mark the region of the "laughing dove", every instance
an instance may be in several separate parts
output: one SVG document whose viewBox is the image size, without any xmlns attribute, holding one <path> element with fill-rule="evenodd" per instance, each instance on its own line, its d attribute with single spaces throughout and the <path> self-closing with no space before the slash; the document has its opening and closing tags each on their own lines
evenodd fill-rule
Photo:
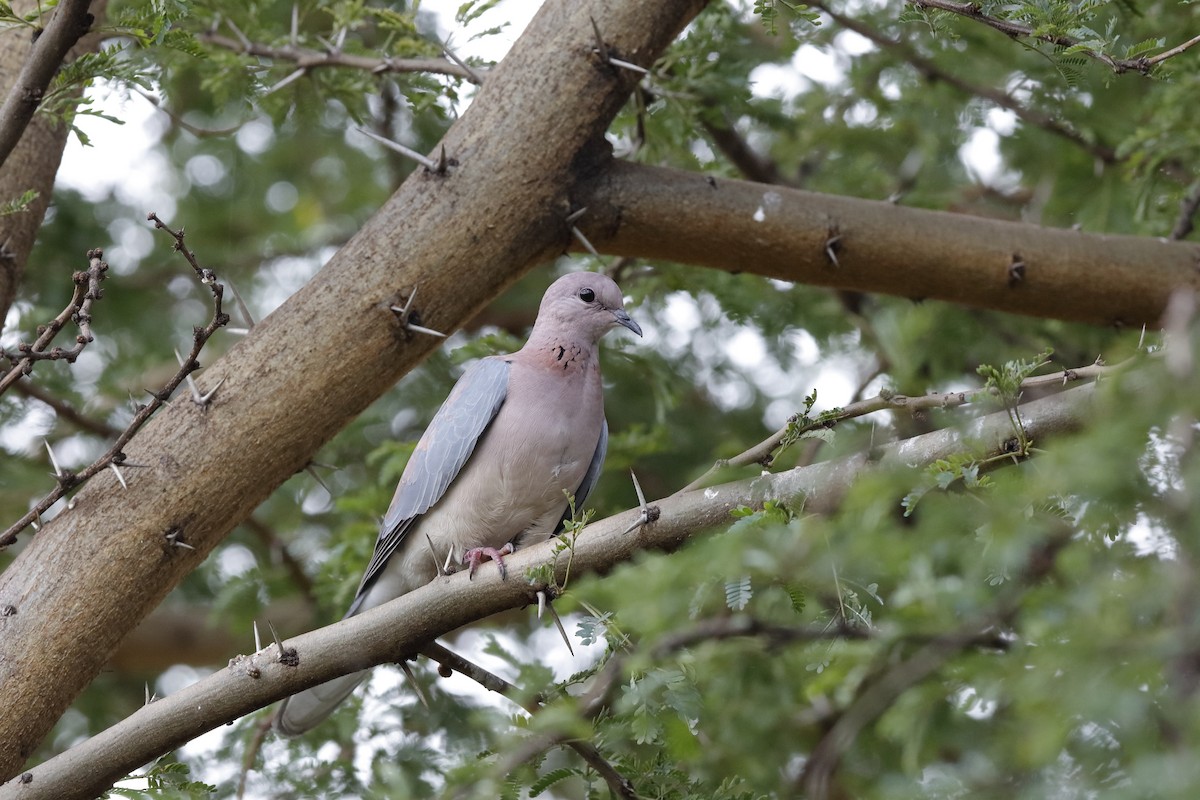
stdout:
<svg viewBox="0 0 1200 800">
<path fill-rule="evenodd" d="M 597 481 L 606 451 L 608 432 L 604 411 L 597 343 L 608 330 L 619 324 L 641 336 L 641 330 L 624 309 L 620 289 L 609 277 L 593 273 L 573 273 L 556 280 L 544 294 L 534 326 L 525 347 L 510 355 L 481 358 L 466 370 L 421 437 L 404 471 L 382 525 L 376 547 L 346 617 L 380 605 L 428 583 L 438 574 L 434 557 L 452 556 L 473 570 L 485 558 L 494 558 L 503 572 L 502 555 L 556 534 L 570 515 L 566 492 L 581 506 Z M 285 699 L 275 719 L 275 728 L 284 735 L 296 735 L 312 728 L 327 717 L 368 674 L 363 671 L 330 681 Z"/>
</svg>

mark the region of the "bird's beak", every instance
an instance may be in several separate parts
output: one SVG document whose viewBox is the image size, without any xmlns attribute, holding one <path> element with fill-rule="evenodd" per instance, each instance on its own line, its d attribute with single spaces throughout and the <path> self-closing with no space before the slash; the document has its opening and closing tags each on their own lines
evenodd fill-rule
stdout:
<svg viewBox="0 0 1200 800">
<path fill-rule="evenodd" d="M 641 328 L 630 316 L 624 309 L 615 309 L 612 312 L 615 319 L 618 324 L 632 331 L 640 337 L 643 335 Z"/>
</svg>

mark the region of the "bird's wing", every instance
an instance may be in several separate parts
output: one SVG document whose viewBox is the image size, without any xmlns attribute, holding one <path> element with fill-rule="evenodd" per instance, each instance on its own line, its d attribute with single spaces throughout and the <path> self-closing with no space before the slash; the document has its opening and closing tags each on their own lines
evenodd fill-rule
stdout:
<svg viewBox="0 0 1200 800">
<path fill-rule="evenodd" d="M 576 511 L 582 511 L 585 502 L 598 480 L 606 454 L 608 439 L 608 425 L 605 417 L 602 421 L 601 433 L 595 450 L 587 471 L 574 494 L 575 505 Z M 565 522 L 571 518 L 571 508 L 569 503 L 555 530 L 555 534 L 561 533 L 564 528 Z"/>
<path fill-rule="evenodd" d="M 357 602 L 402 542 L 415 520 L 438 502 L 466 463 L 478 442 L 497 414 L 507 395 L 510 364 L 501 357 L 488 357 L 475 362 L 464 372 L 420 439 L 401 477 L 392 501 L 382 523 L 374 552 L 362 579 L 351 612 L 357 607 Z"/>
</svg>

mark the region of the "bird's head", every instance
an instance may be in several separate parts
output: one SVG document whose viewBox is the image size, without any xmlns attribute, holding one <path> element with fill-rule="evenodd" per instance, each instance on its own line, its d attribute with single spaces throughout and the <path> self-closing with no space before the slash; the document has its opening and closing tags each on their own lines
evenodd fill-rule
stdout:
<svg viewBox="0 0 1200 800">
<path fill-rule="evenodd" d="M 620 325 L 641 336 L 643 331 L 625 310 L 621 291 L 615 282 L 603 274 L 587 272 L 576 272 L 561 277 L 549 287 L 543 297 L 534 329 L 567 331 L 582 339 L 596 343 L 612 327 Z"/>
</svg>

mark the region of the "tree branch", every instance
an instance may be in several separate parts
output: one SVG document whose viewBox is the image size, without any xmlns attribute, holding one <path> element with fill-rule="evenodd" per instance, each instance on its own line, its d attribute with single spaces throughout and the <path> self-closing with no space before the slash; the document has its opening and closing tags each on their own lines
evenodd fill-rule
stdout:
<svg viewBox="0 0 1200 800">
<path fill-rule="evenodd" d="M 698 533 L 729 523 L 731 510 L 744 505 L 760 508 L 767 499 L 792 504 L 803 501 L 806 513 L 826 513 L 837 507 L 844 492 L 867 470 L 901 464 L 909 467 L 950 457 L 973 447 L 995 455 L 1003 453 L 1014 432 L 1007 412 L 999 412 L 972 421 L 965 431 L 946 429 L 883 446 L 871 456 L 864 454 L 662 499 L 660 519 L 632 534 L 622 533 L 639 512 L 635 509 L 589 526 L 577 537 L 570 559 L 555 555 L 556 540 L 523 549 L 508 558 L 509 580 L 501 580 L 496 569 L 484 568 L 470 581 L 465 573 L 445 576 L 376 609 L 286 641 L 283 660 L 275 646 L 232 661 L 230 666 L 171 696 L 145 706 L 120 723 L 26 773 L 28 780 L 14 779 L 0 787 L 0 800 L 63 800 L 92 797 L 135 768 L 201 734 L 298 691 L 365 667 L 399 660 L 414 653 L 436 637 L 497 612 L 529 605 L 537 588 L 519 577 L 552 563 L 556 581 L 565 580 L 569 560 L 572 573 L 605 572 L 645 550 L 674 549 Z M 1095 385 L 1087 385 L 1025 404 L 1020 408 L 1027 434 L 1042 443 L 1057 434 L 1077 430 L 1091 420 Z M 1137 386 L 1137 374 L 1126 377 Z"/>
<path fill-rule="evenodd" d="M 1185 239 L 1194 229 L 1195 216 L 1200 209 L 1200 181 L 1196 181 L 1184 198 L 1180 202 L 1180 210 L 1170 235 L 1170 239 L 1178 241 Z"/>
<path fill-rule="evenodd" d="M 951 0 L 906 0 L 912 5 L 922 10 L 933 8 L 974 20 L 1014 38 L 1030 38 L 1060 47 L 1067 48 L 1079 47 L 1081 40 L 1067 35 L 1048 33 L 1039 33 L 1031 26 L 1021 22 L 993 17 L 982 12 L 979 4 L 975 2 L 955 2 Z M 1150 75 L 1155 66 L 1170 58 L 1180 54 L 1200 42 L 1200 35 L 1153 57 L 1141 57 L 1130 59 L 1119 59 L 1102 52 L 1087 48 L 1080 48 L 1080 52 L 1104 64 L 1118 74 L 1134 71 L 1144 76 Z"/>
<path fill-rule="evenodd" d="M 103 437 L 110 438 L 119 435 L 120 430 L 103 420 L 85 415 L 61 398 L 46 391 L 31 381 L 18 381 L 12 387 L 19 395 L 36 400 L 50 407 L 58 418 L 68 422 L 80 430 Z"/>
<path fill-rule="evenodd" d="M 39 327 L 37 339 L 31 344 L 20 343 L 15 354 L 0 349 L 0 357 L 8 360 L 12 365 L 11 369 L 0 378 L 0 395 L 20 379 L 31 372 L 35 362 L 43 360 L 60 360 L 73 363 L 84 348 L 93 341 L 91 329 L 91 306 L 104 295 L 100 283 L 105 279 L 109 265 L 103 261 L 103 252 L 95 248 L 87 253 L 89 264 L 87 270 L 74 273 L 73 278 L 74 288 L 72 297 L 63 311 L 47 324 Z M 47 348 L 68 321 L 74 322 L 79 329 L 74 347 L 65 350 L 61 347 Z"/>
<path fill-rule="evenodd" d="M 749 466 L 753 464 L 769 467 L 786 440 L 791 443 L 808 431 L 835 426 L 839 422 L 859 417 L 885 409 L 914 412 L 925 410 L 951 408 L 973 402 L 981 395 L 990 395 L 989 390 L 981 389 L 970 392 L 936 393 L 914 397 L 887 392 L 822 413 L 811 419 L 804 415 L 795 415 L 783 426 L 765 439 L 731 458 L 718 460 L 703 474 L 676 493 L 681 493 L 700 488 L 716 473 L 725 468 Z M 1111 366 L 1106 365 L 1099 361 L 1087 366 L 1029 378 L 1021 383 L 1022 389 L 1065 386 L 1072 382 L 1098 378 L 1102 375 L 1124 367 L 1128 362 Z"/>
<path fill-rule="evenodd" d="M 210 337 L 230 320 L 222 308 L 223 288 L 212 271 L 201 267 L 194 254 L 184 244 L 184 233 L 170 230 L 152 213 L 148 216 L 159 228 L 167 231 L 175 240 L 175 249 L 183 254 L 202 282 L 208 286 L 213 296 L 213 315 L 207 326 L 194 328 L 192 349 L 175 374 L 159 392 L 150 392 L 151 401 L 138 407 L 131 422 L 102 455 L 78 473 L 60 470 L 55 464 L 56 487 L 35 503 L 27 513 L 0 534 L 0 550 L 10 546 L 24 528 L 36 524 L 44 513 L 71 491 L 107 469 L 113 469 L 123 489 L 129 490 L 119 468 L 126 464 L 125 447 L 190 374 L 199 367 L 198 356 Z M 96 273 L 87 283 L 89 287 L 86 300 L 78 304 L 78 310 L 70 316 L 78 320 L 81 330 L 76 350 L 80 350 L 90 340 L 90 301 L 100 296 L 99 282 L 108 265 L 99 260 L 102 254 L 98 249 L 88 253 L 93 265 L 85 276 Z M 180 539 L 181 527 L 171 526 L 164 534 L 166 541 L 173 547 L 193 547 Z M 57 328 L 48 329 L 32 349 L 38 353 L 66 320 L 56 319 Z M 211 394 L 195 402 L 199 405 L 207 407 Z M 73 362 L 75 354 L 68 353 L 57 357 Z M 21 361 L 9 375 L 16 373 L 27 362 Z M 78 294 L 82 273 L 77 273 L 76 280 Z M 0 380 L 0 392 L 7 386 Z M 128 463 L 130 467 L 147 465 Z"/>
<path fill-rule="evenodd" d="M 973 84 L 954 73 L 943 69 L 933 61 L 923 56 L 906 42 L 889 38 L 870 26 L 835 11 L 822 0 L 809 4 L 821 10 L 840 25 L 865 37 L 883 49 L 890 50 L 931 81 L 940 81 L 969 95 L 981 98 L 1012 112 L 1024 122 L 1070 141 L 1104 163 L 1111 164 L 1119 160 L 1114 148 L 1092 141 L 1057 118 L 1022 104 L 1005 92 L 990 87 Z"/>
<path fill-rule="evenodd" d="M 578 224 L 590 241 L 605 254 L 667 260 L 846 290 L 877 292 L 915 299 L 936 299 L 1019 314 L 1109 325 L 1156 325 L 1175 288 L 1200 289 L 1200 244 L 1096 234 L 907 207 L 734 180 L 717 179 L 679 170 L 615 161 L 572 196 L 573 206 L 589 208 Z"/>
<path fill-rule="evenodd" d="M 532 715 L 542 710 L 543 699 L 536 696 L 524 701 L 519 700 L 521 693 L 519 688 L 435 642 L 425 646 L 420 653 L 446 668 L 458 672 L 475 681 L 488 690 L 498 693 L 515 702 Z M 561 744 L 571 748 L 604 779 L 613 797 L 625 800 L 636 800 L 638 795 L 631 781 L 614 768 L 592 743 L 564 735 L 558 736 L 550 735 L 545 741 L 545 746 L 527 754 L 523 752 L 519 757 L 511 754 L 509 760 L 514 768 L 527 760 L 531 755 Z M 506 774 L 510 769 L 501 769 L 502 774 Z"/>
<path fill-rule="evenodd" d="M 821 800 L 834 796 L 831 789 L 833 775 L 843 755 L 863 728 L 879 717 L 906 691 L 935 673 L 959 652 L 975 645 L 998 627 L 1011 624 L 1021 598 L 1053 569 L 1057 553 L 1069 542 L 1072 531 L 1065 523 L 1031 553 L 1023 571 L 1016 579 L 1010 591 L 1005 592 L 989 610 L 949 635 L 937 637 L 908 657 L 888 667 L 877 677 L 867 680 L 855 698 L 828 729 L 811 752 L 797 781 L 797 786 L 805 797 Z"/>
<path fill-rule="evenodd" d="M 89 29 L 93 21 L 88 11 L 90 0 L 61 0 L 44 30 L 34 29 L 32 48 L 15 82 L 0 109 L 0 165 L 4 164 L 21 137 L 67 53 Z"/>
<path fill-rule="evenodd" d="M 295 64 L 301 71 L 324 67 L 345 67 L 367 71 L 373 74 L 398 73 L 417 73 L 440 74 L 478 82 L 477 68 L 469 68 L 450 59 L 430 58 L 402 58 L 361 56 L 334 50 L 323 52 L 292 45 L 278 47 L 230 38 L 211 31 L 198 33 L 197 38 L 201 42 L 233 51 L 281 62 Z"/>
</svg>

